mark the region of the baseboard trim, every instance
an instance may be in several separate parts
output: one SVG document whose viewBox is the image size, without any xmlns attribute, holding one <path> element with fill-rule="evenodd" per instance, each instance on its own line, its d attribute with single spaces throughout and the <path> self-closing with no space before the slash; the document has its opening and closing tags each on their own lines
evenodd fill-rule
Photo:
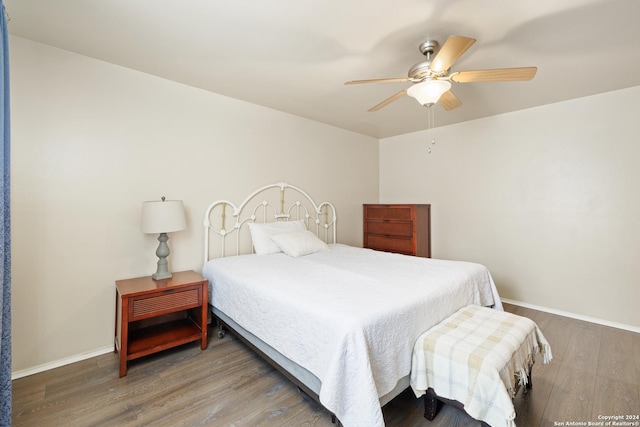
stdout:
<svg viewBox="0 0 640 427">
<path fill-rule="evenodd" d="M 14 372 L 12 372 L 12 380 L 28 376 L 46 371 L 80 361 L 88 359 L 114 351 L 114 346 L 109 346 L 89 352 L 76 355 L 30 368 Z"/>
<path fill-rule="evenodd" d="M 593 317 L 574 313 L 542 306 L 504 298 L 500 299 L 506 303 L 532 309 L 562 316 L 590 322 L 633 332 L 640 333 L 640 327 Z"/>
</svg>

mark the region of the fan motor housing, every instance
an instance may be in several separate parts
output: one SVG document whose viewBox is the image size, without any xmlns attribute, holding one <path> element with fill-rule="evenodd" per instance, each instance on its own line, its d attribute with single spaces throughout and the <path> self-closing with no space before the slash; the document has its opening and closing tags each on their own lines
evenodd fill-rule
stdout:
<svg viewBox="0 0 640 427">
<path fill-rule="evenodd" d="M 429 67 L 432 61 L 428 60 L 429 61 L 423 61 L 416 64 L 411 67 L 408 73 L 408 77 L 412 79 L 417 79 L 421 80 L 430 74 L 430 70 Z"/>
<path fill-rule="evenodd" d="M 408 72 L 408 77 L 414 80 L 422 80 L 431 74 L 429 67 L 433 58 L 439 49 L 440 45 L 436 40 L 427 39 L 418 46 L 418 50 L 426 57 L 426 60 L 417 63 L 410 68 Z"/>
</svg>

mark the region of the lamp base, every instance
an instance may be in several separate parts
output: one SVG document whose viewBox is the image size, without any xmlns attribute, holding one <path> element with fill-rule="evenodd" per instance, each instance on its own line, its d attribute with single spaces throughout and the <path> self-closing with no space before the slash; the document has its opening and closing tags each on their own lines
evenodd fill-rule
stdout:
<svg viewBox="0 0 640 427">
<path fill-rule="evenodd" d="M 165 272 L 167 273 L 155 273 L 151 275 L 152 279 L 155 280 L 160 280 L 172 278 L 172 274 L 169 272 Z"/>
<path fill-rule="evenodd" d="M 156 254 L 159 258 L 157 264 L 157 271 L 151 276 L 153 280 L 160 280 L 172 278 L 172 274 L 168 271 L 167 264 L 167 258 L 170 252 L 167 242 L 169 238 L 166 233 L 160 233 L 158 238 L 159 244 Z"/>
</svg>

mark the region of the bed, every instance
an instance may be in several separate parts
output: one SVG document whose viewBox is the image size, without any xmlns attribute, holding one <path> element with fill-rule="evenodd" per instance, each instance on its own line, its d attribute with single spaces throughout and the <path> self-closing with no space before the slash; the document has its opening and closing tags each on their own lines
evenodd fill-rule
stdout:
<svg viewBox="0 0 640 427">
<path fill-rule="evenodd" d="M 472 304 L 502 308 L 499 297 L 490 274 L 484 266 L 474 263 L 420 258 L 353 247 L 337 243 L 337 217 L 335 207 L 329 202 L 316 203 L 304 190 L 286 183 L 276 183 L 258 189 L 237 205 L 225 199 L 209 204 L 204 217 L 204 259 L 203 274 L 209 281 L 209 295 L 212 314 L 223 327 L 230 330 L 281 371 L 305 392 L 325 406 L 345 426 L 385 426 L 381 407 L 409 386 L 412 351 L 415 340 L 424 332 L 463 306 Z"/>
</svg>

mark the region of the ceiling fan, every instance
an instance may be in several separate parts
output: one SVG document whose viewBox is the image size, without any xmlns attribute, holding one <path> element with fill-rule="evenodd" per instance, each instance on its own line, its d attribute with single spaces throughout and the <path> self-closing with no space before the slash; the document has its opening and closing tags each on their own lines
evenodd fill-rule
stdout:
<svg viewBox="0 0 640 427">
<path fill-rule="evenodd" d="M 526 67 L 450 72 L 451 67 L 477 40 L 462 36 L 450 36 L 441 48 L 436 40 L 429 39 L 419 44 L 419 50 L 427 58 L 409 68 L 408 77 L 396 78 L 386 78 L 348 81 L 344 84 L 354 84 L 411 81 L 414 85 L 391 96 L 369 109 L 370 112 L 377 111 L 405 95 L 413 97 L 422 105 L 430 106 L 438 102 L 447 110 L 451 110 L 460 106 L 461 102 L 450 90 L 452 83 L 519 81 L 527 81 L 532 79 L 537 71 L 537 67 Z"/>
</svg>

